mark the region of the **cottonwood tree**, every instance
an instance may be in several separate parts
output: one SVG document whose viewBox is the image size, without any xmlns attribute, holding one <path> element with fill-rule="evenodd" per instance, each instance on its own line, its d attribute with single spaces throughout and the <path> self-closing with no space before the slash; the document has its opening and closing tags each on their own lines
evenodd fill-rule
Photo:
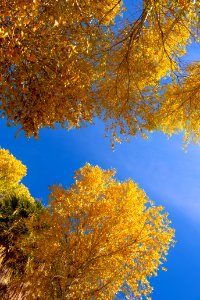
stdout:
<svg viewBox="0 0 200 300">
<path fill-rule="evenodd" d="M 131 11 L 127 8 L 130 17 L 125 15 L 115 23 L 116 16 L 122 13 L 124 6 L 122 1 L 114 1 L 108 0 L 100 1 L 56 1 L 34 0 L 30 1 L 20 0 L 4 0 L 1 6 L 1 45 L 0 49 L 1 65 L 1 77 L 0 82 L 1 96 L 0 108 L 3 116 L 7 117 L 9 123 L 21 126 L 27 136 L 38 136 L 39 129 L 43 127 L 54 127 L 57 122 L 64 127 L 80 127 L 86 122 L 92 122 L 95 116 L 102 118 L 106 124 L 106 130 L 111 132 L 113 140 L 121 135 L 134 135 L 138 132 L 142 133 L 157 129 L 170 133 L 174 132 L 171 120 L 171 115 L 165 102 L 171 101 L 163 86 L 164 79 L 168 76 L 172 83 L 169 87 L 180 83 L 180 76 L 188 76 L 180 62 L 180 57 L 184 55 L 188 44 L 194 39 L 199 40 L 199 1 L 173 0 L 169 1 L 153 0 L 142 1 L 139 8 L 135 6 Z M 188 109 L 183 112 L 186 119 L 180 128 L 178 119 L 176 129 L 197 132 L 192 126 L 188 129 L 188 114 L 194 124 L 195 119 Z M 167 127 L 161 122 L 164 118 L 169 123 Z M 176 98 L 180 105 L 185 99 Z"/>
<path fill-rule="evenodd" d="M 20 241 L 20 245 L 29 256 L 26 272 L 15 281 L 10 283 L 10 293 L 15 290 L 15 297 L 20 284 L 22 295 L 27 299 L 113 299 L 117 292 L 122 290 L 126 296 L 133 296 L 138 300 L 142 295 L 148 298 L 152 289 L 149 282 L 149 278 L 154 275 L 165 260 L 169 247 L 173 245 L 174 230 L 170 227 L 167 213 L 163 211 L 163 207 L 154 205 L 147 197 L 144 192 L 131 180 L 120 182 L 113 177 L 115 173 L 113 170 L 106 170 L 86 164 L 83 168 L 75 173 L 75 182 L 70 189 L 65 189 L 59 185 L 52 186 L 48 209 L 38 218 L 32 217 L 26 224 L 31 233 L 27 238 Z"/>
<path fill-rule="evenodd" d="M 169 89 L 173 90 L 174 83 L 180 84 L 180 79 L 186 75 L 185 66 L 180 59 L 186 52 L 186 48 L 192 39 L 198 39 L 199 15 L 199 4 L 191 1 L 143 1 L 143 8 L 139 16 L 125 21 L 123 29 L 119 28 L 119 33 L 116 37 L 110 53 L 107 57 L 107 68 L 105 72 L 105 81 L 99 81 L 99 89 L 97 94 L 99 106 L 104 107 L 104 119 L 108 124 L 108 132 L 110 128 L 114 138 L 120 133 L 127 135 L 134 135 L 138 132 L 144 133 L 150 131 L 158 129 L 166 132 L 171 133 L 173 126 L 179 125 L 174 116 L 175 125 L 167 120 L 171 110 L 167 111 L 171 103 L 173 107 L 173 100 L 168 100 L 168 94 L 165 93 L 166 87 L 166 82 L 171 82 Z M 168 122 L 168 128 L 164 126 L 162 121 Z M 164 101 L 168 101 L 169 106 L 163 105 Z M 185 130 L 187 121 L 181 129 Z"/>
<path fill-rule="evenodd" d="M 87 164 L 74 175 L 75 182 L 69 190 L 58 185 L 52 186 L 49 202 L 49 206 L 45 208 L 31 197 L 26 187 L 21 187 L 20 181 L 26 173 L 26 167 L 5 149 L 0 149 L 0 156 L 1 173 L 0 182 L 1 191 L 0 206 L 0 260 L 1 272 L 0 291 L 2 299 L 16 300 L 22 297 L 26 299 L 97 299 L 101 298 L 112 299 L 117 292 L 121 290 L 127 295 L 133 295 L 137 298 L 144 294 L 147 298 L 151 291 L 149 278 L 154 275 L 165 260 L 168 250 L 173 244 L 174 231 L 170 226 L 167 213 L 163 211 L 163 207 L 156 206 L 150 201 L 142 190 L 131 180 L 121 183 L 114 178 L 115 171 L 111 170 L 106 171 Z"/>
<path fill-rule="evenodd" d="M 3 0 L 1 4 L 1 44 L 0 48 L 1 66 L 1 77 L 0 81 L 1 97 L 0 108 L 2 113 L 7 116 L 8 121 L 16 125 L 20 124 L 27 136 L 37 135 L 40 127 L 54 127 L 56 121 L 65 126 L 79 127 L 82 121 L 91 122 L 95 111 L 95 101 L 92 89 L 96 79 L 101 76 L 104 61 L 101 54 L 112 35 L 109 27 L 105 25 L 112 20 L 120 8 L 119 1 L 108 0 L 102 1 L 69 1 L 61 0 L 57 1 L 35 0 L 28 1 L 24 0 L 9 1 Z"/>
<path fill-rule="evenodd" d="M 37 215 L 42 211 L 42 207 L 40 203 L 32 198 L 28 190 L 24 185 L 20 183 L 22 177 L 26 175 L 26 167 L 5 149 L 0 149 L 0 295 L 1 299 L 12 299 L 11 294 L 7 292 L 9 286 L 9 282 L 15 280 L 15 277 L 21 276 L 21 275 L 25 270 L 26 265 L 28 261 L 28 255 L 24 252 L 20 245 L 20 241 L 25 238 L 29 233 L 25 220 L 32 215 Z"/>
</svg>

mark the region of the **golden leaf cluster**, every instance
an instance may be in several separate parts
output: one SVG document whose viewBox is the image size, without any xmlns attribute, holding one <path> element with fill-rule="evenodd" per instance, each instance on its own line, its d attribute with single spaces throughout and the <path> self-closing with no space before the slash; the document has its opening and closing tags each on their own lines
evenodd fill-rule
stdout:
<svg viewBox="0 0 200 300">
<path fill-rule="evenodd" d="M 22 162 L 16 159 L 13 155 L 9 153 L 9 151 L 4 149 L 0 149 L 0 199 L 10 195 L 15 195 L 20 197 L 24 197 L 28 199 L 29 199 L 32 203 L 33 199 L 30 195 L 29 190 L 21 183 L 20 182 L 22 178 L 26 175 L 26 168 L 22 163 Z"/>
<path fill-rule="evenodd" d="M 117 35 L 111 52 L 107 57 L 107 63 L 104 81 L 99 81 L 99 89 L 97 95 L 99 105 L 99 109 L 104 115 L 104 121 L 107 122 L 107 131 L 112 131 L 114 141 L 119 134 L 134 135 L 138 132 L 144 133 L 150 131 L 158 129 L 165 132 L 170 133 L 173 126 L 169 119 L 168 128 L 163 125 L 162 120 L 168 122 L 168 109 L 165 104 L 165 99 L 173 108 L 173 101 L 167 100 L 168 96 L 167 94 L 163 97 L 166 87 L 166 82 L 174 82 L 185 74 L 185 69 L 179 58 L 185 54 L 187 47 L 191 40 L 198 37 L 199 15 L 199 3 L 196 4 L 191 1 L 187 1 L 187 6 L 183 6 L 183 2 L 173 1 L 144 1 L 144 7 L 140 15 L 137 20 L 125 20 L 124 29 L 119 28 L 119 35 Z M 179 126 L 174 114 L 174 126 Z M 173 84 L 169 85 L 169 89 L 173 90 Z M 159 109 L 163 106 L 162 110 Z"/>
<path fill-rule="evenodd" d="M 65 128 L 80 127 L 85 123 L 91 123 L 96 115 L 106 122 L 106 131 L 110 132 L 113 140 L 120 141 L 120 134 L 127 136 L 159 129 L 170 134 L 175 130 L 186 130 L 186 135 L 191 133 L 198 138 L 197 132 L 200 127 L 188 126 L 186 120 L 181 126 L 178 118 L 175 126 L 171 121 L 171 113 L 172 109 L 166 110 L 174 105 L 170 92 L 165 93 L 166 80 L 173 83 L 169 86 L 169 91 L 173 89 L 174 85 L 181 90 L 179 78 L 189 74 L 179 59 L 186 53 L 187 47 L 192 40 L 199 40 L 199 1 L 181 0 L 162 1 L 144 0 L 140 11 L 130 12 L 134 17 L 127 17 L 123 14 L 124 4 L 119 0 L 90 1 L 66 0 L 51 1 L 39 0 L 3 0 L 1 5 L 0 52 L 0 89 L 1 93 L 0 104 L 1 115 L 7 117 L 9 124 L 20 125 L 25 132 L 26 136 L 37 136 L 41 127 L 55 127 L 56 123 L 60 123 Z M 197 118 L 190 114 L 191 108 L 179 111 L 187 121 L 190 115 L 190 123 L 195 123 Z M 187 101 L 179 98 L 176 102 L 177 107 L 182 106 L 181 102 L 188 103 L 183 107 L 190 107 L 190 101 L 196 105 L 190 94 Z M 166 125 L 162 123 L 160 119 L 165 119 Z M 176 113 L 172 118 L 176 121 Z M 188 79 L 187 84 L 192 80 Z"/>
<path fill-rule="evenodd" d="M 167 86 L 163 95 L 163 100 L 161 108 L 157 112 L 160 125 L 163 131 L 170 135 L 177 132 L 182 131 L 184 132 L 184 136 L 185 144 L 186 145 L 191 141 L 199 144 L 200 134 L 200 120 L 199 116 L 200 108 L 200 62 L 195 62 L 186 69 L 187 76 L 181 78 L 179 82 L 175 82 L 172 84 Z"/>
<path fill-rule="evenodd" d="M 49 202 L 49 206 L 40 218 L 30 218 L 27 224 L 30 233 L 26 238 L 19 241 L 21 248 L 29 257 L 26 268 L 26 272 L 10 283 L 10 293 L 14 292 L 16 298 L 19 292 L 27 299 L 112 299 L 118 291 L 122 290 L 126 296 L 134 295 L 136 299 L 150 294 L 152 289 L 149 282 L 149 278 L 154 275 L 165 260 L 169 248 L 173 243 L 174 230 L 170 226 L 167 214 L 161 206 L 155 206 L 147 197 L 144 192 L 131 180 L 120 182 L 115 179 L 113 170 L 103 170 L 97 166 L 86 165 L 75 173 L 75 182 L 70 189 L 65 189 L 61 186 L 52 186 Z"/>
<path fill-rule="evenodd" d="M 107 38 L 106 30 L 103 23 L 109 24 L 120 8 L 120 3 L 112 0 L 96 1 L 77 1 L 71 0 L 47 1 L 3 0 L 0 7 L 1 19 L 0 72 L 1 70 L 0 87 L 1 94 L 0 103 L 0 109 L 12 124 L 20 124 L 27 136 L 37 136 L 40 127 L 53 127 L 57 121 L 64 126 L 78 127 L 82 121 L 90 122 L 93 116 L 94 104 L 91 88 L 98 74 L 98 66 L 94 58 L 105 46 Z M 101 21 L 102 26 L 98 26 Z"/>
</svg>

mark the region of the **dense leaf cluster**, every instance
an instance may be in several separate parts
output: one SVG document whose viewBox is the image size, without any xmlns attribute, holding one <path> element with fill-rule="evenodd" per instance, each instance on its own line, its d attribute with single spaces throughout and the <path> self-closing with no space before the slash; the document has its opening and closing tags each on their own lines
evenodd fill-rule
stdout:
<svg viewBox="0 0 200 300">
<path fill-rule="evenodd" d="M 170 226 L 167 213 L 165 213 L 163 207 L 156 206 L 150 201 L 142 190 L 131 180 L 120 182 L 115 179 L 113 170 L 106 171 L 88 164 L 75 173 L 75 182 L 70 189 L 65 189 L 61 186 L 52 186 L 48 207 L 43 207 L 39 202 L 19 194 L 1 195 L 0 204 L 0 289 L 1 299 L 15 300 L 20 299 L 38 299 L 42 300 L 53 299 L 113 299 L 117 292 L 121 290 L 128 296 L 133 296 L 139 299 L 142 295 L 148 297 L 152 289 L 149 282 L 149 278 L 154 275 L 165 260 L 169 249 L 173 244 L 174 231 Z M 25 167 L 15 159 L 12 170 L 17 173 L 17 166 Z M 5 150 L 0 151 L 7 154 L 7 160 L 13 161 L 14 157 Z M 5 160 L 0 156 L 0 164 Z"/>
<path fill-rule="evenodd" d="M 56 123 L 68 128 L 74 127 L 79 128 L 84 124 L 90 122 L 97 116 L 105 121 L 107 130 L 114 140 L 119 141 L 121 136 L 128 136 L 159 129 L 169 134 L 184 130 L 186 140 L 190 140 L 190 136 L 197 141 L 199 137 L 199 86 L 198 82 L 199 74 L 199 62 L 188 67 L 188 62 L 179 60 L 186 52 L 188 45 L 193 41 L 199 42 L 199 1 L 185 0 L 147 0 L 141 1 L 140 7 L 132 5 L 132 11 L 124 12 L 125 8 L 123 2 L 119 0 L 90 1 L 60 0 L 56 1 L 36 0 L 3 0 L 1 6 L 0 37 L 1 41 L 0 48 L 0 106 L 1 116 L 7 118 L 9 124 L 20 125 L 26 136 L 38 136 L 41 127 L 55 127 Z M 196 75 L 193 79 L 194 69 Z"/>
</svg>

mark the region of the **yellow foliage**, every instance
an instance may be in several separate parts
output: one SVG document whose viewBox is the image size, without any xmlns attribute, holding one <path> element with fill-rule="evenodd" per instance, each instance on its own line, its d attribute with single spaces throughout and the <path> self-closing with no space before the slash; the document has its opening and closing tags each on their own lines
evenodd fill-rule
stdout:
<svg viewBox="0 0 200 300">
<path fill-rule="evenodd" d="M 103 82 L 99 80 L 97 94 L 99 109 L 99 116 L 104 115 L 104 121 L 107 122 L 108 131 L 112 130 L 114 141 L 117 134 L 134 135 L 139 132 L 151 131 L 158 128 L 164 130 L 160 124 L 160 119 L 157 118 L 157 113 L 163 100 L 161 96 L 165 87 L 164 80 L 174 78 L 175 74 L 181 75 L 180 61 L 180 57 L 186 53 L 186 47 L 190 42 L 191 36 L 191 32 L 195 32 L 198 26 L 198 11 L 197 6 L 191 2 L 188 4 L 187 8 L 179 7 L 175 1 L 144 1 L 146 5 L 137 21 L 126 21 L 124 26 L 125 30 L 119 29 L 119 34 L 113 42 L 115 46 L 107 57 L 107 64 Z M 161 118 L 165 117 L 160 113 Z"/>
<path fill-rule="evenodd" d="M 174 230 L 168 226 L 170 222 L 162 207 L 156 206 L 150 201 L 142 190 L 131 180 L 122 183 L 113 178 L 115 172 L 111 170 L 105 171 L 87 164 L 75 174 L 75 182 L 69 190 L 59 186 L 52 186 L 50 197 L 49 208 L 39 220 L 31 219 L 28 224 L 31 234 L 29 238 L 19 244 L 30 255 L 26 273 L 21 276 L 20 281 L 23 285 L 22 291 L 30 299 L 66 299 L 113 299 L 115 294 L 127 283 L 135 297 L 148 296 L 151 290 L 148 278 L 156 274 L 159 267 L 165 259 L 169 248 L 173 243 Z M 128 295 L 128 290 L 124 289 L 125 294 Z"/>
<path fill-rule="evenodd" d="M 185 144 L 188 144 L 191 140 L 196 143 L 199 143 L 200 135 L 200 119 L 199 115 L 200 109 L 200 62 L 195 62 L 188 67 L 186 71 L 188 75 L 179 81 L 167 86 L 164 94 L 162 104 L 157 116 L 160 126 L 161 130 L 171 135 L 180 131 L 183 131 L 185 135 Z"/>
<path fill-rule="evenodd" d="M 173 131 L 171 127 L 167 129 L 160 125 L 160 120 L 156 115 L 163 101 L 160 96 L 163 92 L 163 81 L 167 76 L 174 80 L 175 74 L 181 75 L 180 57 L 186 53 L 187 46 L 193 37 L 198 38 L 199 20 L 199 1 L 168 0 L 144 0 L 141 4 L 141 13 L 138 18 L 122 19 L 115 24 L 115 18 L 125 9 L 121 0 L 90 1 L 70 0 L 45 1 L 3 0 L 1 4 L 0 51 L 0 69 L 1 73 L 0 82 L 0 90 L 1 94 L 0 105 L 1 115 L 8 117 L 8 124 L 20 125 L 25 132 L 26 136 L 37 136 L 41 127 L 54 127 L 56 123 L 60 123 L 65 128 L 80 127 L 87 122 L 92 122 L 94 117 L 98 116 L 105 121 L 107 130 L 111 132 L 113 140 L 120 141 L 119 134 L 135 135 L 138 131 L 142 133 L 159 128 L 169 133 Z M 178 120 L 176 128 L 180 127 Z"/>
<path fill-rule="evenodd" d="M 52 0 L 48 1 L 3 0 L 1 4 L 1 36 L 0 57 L 1 67 L 0 90 L 2 94 L 0 105 L 1 112 L 8 117 L 9 123 L 20 124 L 27 136 L 37 136 L 40 127 L 53 127 L 58 122 L 64 127 L 79 127 L 82 121 L 91 122 L 94 114 L 94 102 L 91 87 L 98 74 L 98 66 L 95 60 L 95 55 L 98 55 L 99 51 L 106 47 L 108 32 L 104 27 L 104 23 L 109 24 L 120 9 L 120 1 L 107 0 L 97 1 Z M 99 22 L 103 25 L 98 26 Z"/>
<path fill-rule="evenodd" d="M 4 149 L 0 149 L 0 197 L 4 197 L 13 194 L 23 197 L 30 200 L 30 201 L 34 201 L 30 194 L 28 190 L 23 184 L 19 183 L 26 174 L 26 168 L 22 163 L 22 162 L 16 159 L 13 155 L 9 153 L 9 151 Z"/>
</svg>

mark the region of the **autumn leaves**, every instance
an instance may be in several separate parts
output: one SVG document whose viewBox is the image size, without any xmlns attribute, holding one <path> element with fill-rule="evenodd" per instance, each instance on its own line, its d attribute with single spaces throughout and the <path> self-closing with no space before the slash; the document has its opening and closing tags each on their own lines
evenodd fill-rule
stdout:
<svg viewBox="0 0 200 300">
<path fill-rule="evenodd" d="M 111 34 L 104 23 L 109 24 L 119 10 L 119 2 L 107 1 L 96 2 L 90 1 L 47 1 L 18 1 L 3 1 L 1 12 L 2 25 L 1 30 L 1 44 L 0 49 L 2 78 L 0 83 L 1 95 L 0 105 L 1 113 L 7 117 L 9 122 L 15 125 L 19 125 L 25 132 L 26 136 L 37 136 L 41 127 L 54 127 L 57 122 L 64 127 L 80 127 L 83 122 L 91 122 L 95 113 L 93 89 L 95 83 L 102 74 L 101 65 L 104 59 L 100 59 L 101 53 L 107 47 Z"/>
<path fill-rule="evenodd" d="M 25 174 L 25 166 L 11 155 L 7 150 L 1 149 L 0 154 L 1 185 L 0 218 L 1 222 L 0 229 L 0 263 L 1 267 L 0 292 L 2 299 L 18 299 L 22 296 L 27 299 L 113 299 L 116 293 L 122 289 L 126 296 L 134 295 L 134 297 L 148 296 L 152 289 L 148 279 L 155 274 L 160 266 L 165 260 L 169 247 L 173 245 L 174 232 L 170 225 L 167 215 L 161 206 L 156 206 L 150 201 L 142 190 L 131 180 L 121 183 L 114 178 L 115 173 L 112 169 L 106 171 L 88 164 L 75 173 L 74 183 L 70 189 L 65 189 L 59 185 L 52 186 L 49 198 L 49 207 L 44 207 L 24 194 L 18 193 L 19 189 L 21 176 Z M 3 193 L 10 187 L 9 192 Z"/>
<path fill-rule="evenodd" d="M 1 6 L 1 44 L 0 48 L 1 66 L 1 76 L 0 87 L 1 91 L 0 108 L 2 116 L 6 116 L 9 124 L 19 125 L 27 136 L 38 136 L 41 127 L 55 127 L 57 122 L 66 128 L 80 127 L 85 123 L 91 123 L 96 116 L 104 120 L 107 129 L 112 141 L 118 141 L 124 136 L 136 135 L 138 131 L 143 134 L 153 130 L 161 130 L 170 134 L 179 130 L 185 130 L 187 140 L 190 133 L 198 139 L 197 129 L 191 119 L 197 120 L 193 113 L 197 102 L 193 97 L 198 97 L 198 84 L 197 79 L 193 82 L 194 92 L 187 96 L 178 92 L 178 87 L 182 88 L 185 76 L 190 77 L 189 73 L 180 59 L 186 52 L 187 45 L 194 39 L 198 42 L 199 18 L 199 4 L 192 1 L 187 1 L 187 5 L 180 1 L 144 1 L 143 6 L 139 10 L 133 11 L 131 16 L 122 18 L 115 23 L 115 17 L 121 13 L 124 8 L 121 1 L 63 1 L 28 1 L 17 0 L 12 2 L 4 0 Z M 183 106 L 186 108 L 182 116 L 176 112 Z M 194 67 L 199 75 L 199 65 L 195 62 Z M 168 106 L 172 107 L 169 112 Z"/>
<path fill-rule="evenodd" d="M 47 0 L 2 0 L 0 11 L 0 109 L 1 117 L 6 117 L 8 125 L 17 125 L 29 137 L 38 137 L 40 129 L 44 127 L 54 128 L 58 122 L 64 128 L 79 128 L 99 117 L 105 122 L 106 131 L 113 143 L 138 133 L 145 135 L 154 130 L 160 130 L 168 134 L 184 130 L 186 142 L 192 139 L 197 142 L 200 136 L 199 78 L 200 80 L 199 62 L 194 62 L 189 66 L 180 59 L 185 55 L 189 43 L 194 40 L 199 41 L 199 1 L 159 1 L 145 0 L 140 8 L 126 16 L 122 1 L 105 0 L 101 1 Z M 154 275 L 165 257 L 169 248 L 173 243 L 173 231 L 170 227 L 168 219 L 162 208 L 151 203 L 142 190 L 131 180 L 122 183 L 114 179 L 114 172 L 86 165 L 76 173 L 74 185 L 68 191 L 59 186 L 53 186 L 48 207 L 43 207 L 35 202 L 26 187 L 19 182 L 26 172 L 26 168 L 6 150 L 0 150 L 0 191 L 2 231 L 0 250 L 1 263 L 3 267 L 1 285 L 4 299 L 17 299 L 23 295 L 28 299 L 111 299 L 122 287 L 125 294 L 136 297 L 149 295 L 151 288 L 147 277 Z"/>
</svg>

